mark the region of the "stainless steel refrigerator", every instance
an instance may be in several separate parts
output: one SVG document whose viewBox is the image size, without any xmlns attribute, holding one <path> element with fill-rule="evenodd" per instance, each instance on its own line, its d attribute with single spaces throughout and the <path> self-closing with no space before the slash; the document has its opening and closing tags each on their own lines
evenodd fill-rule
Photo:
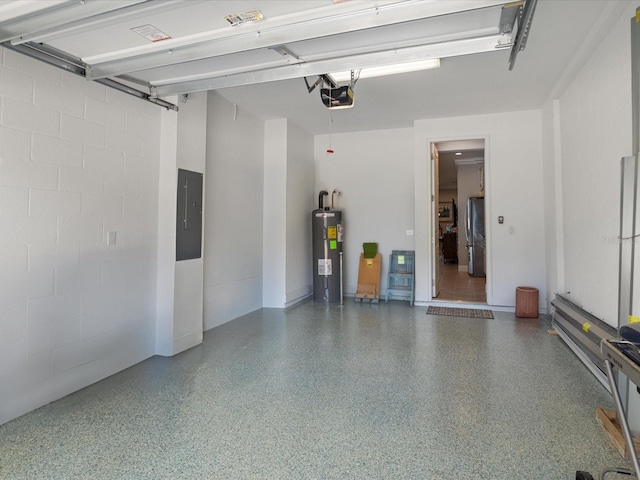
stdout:
<svg viewBox="0 0 640 480">
<path fill-rule="evenodd" d="M 485 254 L 486 248 L 485 229 L 484 198 L 480 197 L 471 197 L 467 199 L 465 214 L 466 212 L 466 220 L 465 231 L 467 240 L 468 260 L 468 271 L 470 276 L 477 277 L 486 277 L 485 262 Z"/>
</svg>

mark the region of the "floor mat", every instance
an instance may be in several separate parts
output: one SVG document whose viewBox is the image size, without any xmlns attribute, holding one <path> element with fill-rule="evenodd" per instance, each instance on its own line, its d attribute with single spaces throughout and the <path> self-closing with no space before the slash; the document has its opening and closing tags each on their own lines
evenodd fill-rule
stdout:
<svg viewBox="0 0 640 480">
<path fill-rule="evenodd" d="M 457 308 L 443 307 L 429 306 L 427 312 L 428 315 L 433 315 L 450 316 L 474 318 L 493 319 L 493 314 L 491 310 L 473 309 Z"/>
</svg>

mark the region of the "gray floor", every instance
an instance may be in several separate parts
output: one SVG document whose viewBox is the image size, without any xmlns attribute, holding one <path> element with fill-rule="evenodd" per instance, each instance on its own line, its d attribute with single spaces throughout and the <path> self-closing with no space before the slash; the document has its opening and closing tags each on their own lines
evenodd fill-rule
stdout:
<svg viewBox="0 0 640 480">
<path fill-rule="evenodd" d="M 559 339 L 548 334 L 549 320 L 514 319 L 513 314 L 496 312 L 493 320 L 428 316 L 424 307 L 409 307 L 407 302 L 391 302 L 387 305 L 355 304 L 351 299 L 344 307 L 319 305 L 308 301 L 287 311 L 263 309 L 207 332 L 203 345 L 170 359 L 154 358 L 0 427 L 0 479 L 517 479 L 574 479 L 577 468 L 597 473 L 605 466 L 625 466 L 595 420 L 595 407 L 612 407 L 612 398 Z"/>
</svg>

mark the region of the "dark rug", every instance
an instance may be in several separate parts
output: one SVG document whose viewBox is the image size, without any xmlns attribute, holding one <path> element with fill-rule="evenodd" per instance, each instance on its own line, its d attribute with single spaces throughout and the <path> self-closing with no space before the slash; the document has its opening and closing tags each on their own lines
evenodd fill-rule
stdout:
<svg viewBox="0 0 640 480">
<path fill-rule="evenodd" d="M 443 307 L 429 306 L 427 312 L 428 315 L 432 315 L 449 316 L 473 318 L 492 319 L 494 318 L 491 310 L 473 309 Z"/>
</svg>

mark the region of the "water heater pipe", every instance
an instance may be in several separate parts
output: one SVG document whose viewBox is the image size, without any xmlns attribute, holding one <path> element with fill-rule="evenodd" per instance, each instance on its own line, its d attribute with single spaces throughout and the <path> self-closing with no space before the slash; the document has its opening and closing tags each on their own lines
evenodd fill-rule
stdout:
<svg viewBox="0 0 640 480">
<path fill-rule="evenodd" d="M 328 192 L 324 190 L 323 190 L 319 192 L 318 205 L 319 210 L 323 210 L 323 198 L 324 196 L 328 196 Z"/>
<path fill-rule="evenodd" d="M 334 195 L 336 195 L 340 196 L 341 194 L 340 190 L 334 189 L 331 196 L 331 210 L 334 210 Z"/>
</svg>

